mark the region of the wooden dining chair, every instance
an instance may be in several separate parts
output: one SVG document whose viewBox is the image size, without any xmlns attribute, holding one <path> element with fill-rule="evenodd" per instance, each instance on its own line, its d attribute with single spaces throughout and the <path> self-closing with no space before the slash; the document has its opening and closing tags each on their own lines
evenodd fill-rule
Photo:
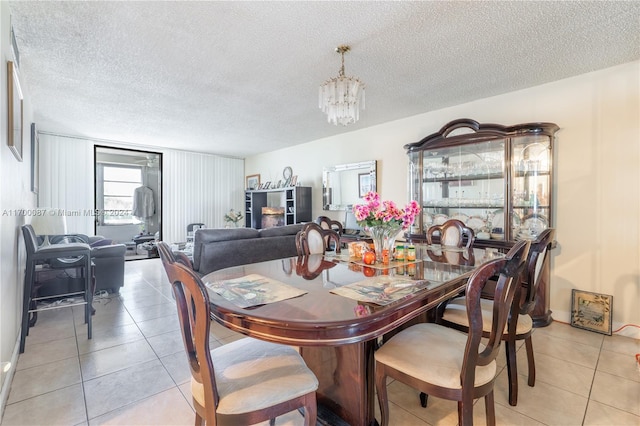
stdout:
<svg viewBox="0 0 640 426">
<path fill-rule="evenodd" d="M 459 424 L 465 426 L 473 424 L 473 404 L 475 398 L 485 397 L 486 423 L 495 426 L 495 413 L 493 388 L 497 370 L 496 361 L 502 334 L 512 306 L 512 301 L 521 281 L 519 278 L 523 269 L 530 245 L 529 241 L 521 241 L 516 244 L 505 257 L 487 262 L 474 271 L 466 285 L 466 301 L 468 320 L 471 325 L 468 334 L 434 323 L 420 323 L 401 331 L 380 347 L 375 353 L 375 379 L 383 426 L 389 425 L 389 412 L 387 390 L 387 377 L 393 378 L 417 389 L 423 393 L 445 399 L 458 401 Z M 481 343 L 483 332 L 483 320 L 480 302 L 482 290 L 492 276 L 499 276 L 494 292 L 492 329 L 488 341 Z"/>
<path fill-rule="evenodd" d="M 157 245 L 158 252 L 165 267 L 166 268 L 165 262 L 172 263 L 178 262 L 190 269 L 194 269 L 190 258 L 185 254 L 181 252 L 173 252 L 167 243 L 159 241 Z"/>
<path fill-rule="evenodd" d="M 304 225 L 303 229 L 296 234 L 296 247 L 298 255 L 300 256 L 312 254 L 324 254 L 331 246 L 332 241 L 335 245 L 335 252 L 339 254 L 341 250 L 340 243 L 340 237 L 336 231 L 329 229 L 324 229 L 318 224 L 312 222 Z"/>
<path fill-rule="evenodd" d="M 436 240 L 435 236 L 439 236 L 439 244 L 443 246 L 450 246 L 471 248 L 475 240 L 475 234 L 473 230 L 465 225 L 462 221 L 455 219 L 450 219 L 440 225 L 434 225 L 428 228 L 426 234 L 428 244 L 435 244 Z"/>
<path fill-rule="evenodd" d="M 201 425 L 203 421 L 210 425 L 226 424 L 233 425 L 249 425 L 269 420 L 273 426 L 276 417 L 300 408 L 304 409 L 304 422 L 306 426 L 315 425 L 317 416 L 316 393 L 318 380 L 294 348 L 250 338 L 243 338 L 211 350 L 209 346 L 210 314 L 210 302 L 207 289 L 194 271 L 169 257 L 170 250 L 165 242 L 160 242 L 160 255 L 175 296 L 183 340 L 192 376 L 191 387 L 193 403 L 196 412 L 195 425 Z"/>
<path fill-rule="evenodd" d="M 330 229 L 336 231 L 339 235 L 343 235 L 343 226 L 341 222 L 330 218 L 326 216 L 318 216 L 315 222 L 319 225 L 324 229 Z"/>
<path fill-rule="evenodd" d="M 505 343 L 505 347 L 509 385 L 509 403 L 513 406 L 517 405 L 518 393 L 518 379 L 516 353 L 516 341 L 524 340 L 526 349 L 528 364 L 528 385 L 532 387 L 535 385 L 535 363 L 532 343 L 533 321 L 531 314 L 535 308 L 536 298 L 541 281 L 543 264 L 548 260 L 549 248 L 553 240 L 555 230 L 550 228 L 542 232 L 531 245 L 522 279 L 523 283 L 521 292 L 514 301 L 517 314 L 512 316 L 507 327 L 503 330 L 502 339 Z M 464 296 L 444 303 L 437 310 L 437 317 L 436 321 L 440 324 L 466 332 L 469 327 L 466 312 L 466 301 Z M 481 304 L 484 328 L 483 332 L 486 338 L 491 333 L 492 311 L 492 300 L 482 299 Z"/>
</svg>

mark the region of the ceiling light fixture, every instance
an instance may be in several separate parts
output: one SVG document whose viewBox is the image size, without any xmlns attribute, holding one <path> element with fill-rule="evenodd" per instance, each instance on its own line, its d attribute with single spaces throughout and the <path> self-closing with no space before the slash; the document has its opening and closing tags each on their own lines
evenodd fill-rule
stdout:
<svg viewBox="0 0 640 426">
<path fill-rule="evenodd" d="M 331 78 L 322 84 L 319 88 L 319 107 L 327 116 L 328 122 L 337 125 L 338 123 L 344 126 L 354 123 L 359 120 L 359 114 L 360 106 L 365 110 L 365 85 L 358 78 L 350 77 L 346 77 L 344 71 L 344 54 L 350 50 L 350 46 L 346 45 L 341 45 L 334 50 L 342 56 L 342 63 L 337 77 Z"/>
</svg>

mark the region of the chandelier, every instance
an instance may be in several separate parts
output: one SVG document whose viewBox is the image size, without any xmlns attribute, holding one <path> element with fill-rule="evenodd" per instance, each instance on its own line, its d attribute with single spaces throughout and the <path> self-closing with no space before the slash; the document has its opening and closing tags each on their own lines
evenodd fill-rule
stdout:
<svg viewBox="0 0 640 426">
<path fill-rule="evenodd" d="M 359 114 L 360 106 L 365 110 L 365 85 L 358 78 L 350 77 L 346 77 L 344 71 L 344 54 L 350 50 L 349 45 L 341 45 L 334 50 L 342 56 L 342 63 L 337 77 L 331 78 L 322 84 L 319 88 L 319 107 L 327 116 L 328 122 L 337 125 L 338 123 L 344 126 L 354 123 L 359 120 Z"/>
</svg>

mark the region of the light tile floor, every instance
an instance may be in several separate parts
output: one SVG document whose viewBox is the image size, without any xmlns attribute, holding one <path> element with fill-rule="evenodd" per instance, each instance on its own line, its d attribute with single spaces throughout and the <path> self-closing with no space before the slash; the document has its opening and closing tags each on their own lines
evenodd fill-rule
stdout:
<svg viewBox="0 0 640 426">
<path fill-rule="evenodd" d="M 193 425 L 194 417 L 189 390 L 190 375 L 179 330 L 177 315 L 166 276 L 158 258 L 125 263 L 125 284 L 119 296 L 97 299 L 93 326 L 93 339 L 88 341 L 81 308 L 61 309 L 43 313 L 27 338 L 25 353 L 20 356 L 1 425 L 89 425 L 109 424 L 132 425 Z M 497 423 L 503 425 L 640 425 L 640 373 L 633 355 L 640 352 L 640 341 L 618 336 L 611 337 L 573 328 L 565 324 L 554 323 L 548 327 L 536 329 L 533 338 L 537 370 L 536 387 L 526 386 L 526 355 L 521 345 L 518 355 L 520 392 L 518 405 L 512 408 L 507 401 L 507 382 L 503 355 L 499 356 L 500 372 L 496 383 L 495 396 Z M 428 409 L 420 408 L 417 392 L 398 382 L 389 382 L 391 425 L 455 425 L 457 421 L 456 403 L 430 397 Z M 213 322 L 211 336 L 212 348 L 242 337 Z M 277 419 L 277 425 L 302 425 L 302 417 L 296 412 Z M 480 401 L 474 407 L 475 424 L 485 425 L 484 404 Z"/>
</svg>

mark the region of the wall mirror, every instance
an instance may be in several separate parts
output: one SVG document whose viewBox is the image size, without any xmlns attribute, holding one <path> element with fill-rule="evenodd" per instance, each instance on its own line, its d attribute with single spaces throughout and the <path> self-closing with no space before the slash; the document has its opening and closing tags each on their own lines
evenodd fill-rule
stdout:
<svg viewBox="0 0 640 426">
<path fill-rule="evenodd" d="M 376 160 L 362 162 L 345 164 L 328 167 L 323 167 L 323 210 L 344 210 L 351 209 L 353 205 L 362 201 L 362 197 L 368 192 L 377 190 L 376 181 Z"/>
</svg>

